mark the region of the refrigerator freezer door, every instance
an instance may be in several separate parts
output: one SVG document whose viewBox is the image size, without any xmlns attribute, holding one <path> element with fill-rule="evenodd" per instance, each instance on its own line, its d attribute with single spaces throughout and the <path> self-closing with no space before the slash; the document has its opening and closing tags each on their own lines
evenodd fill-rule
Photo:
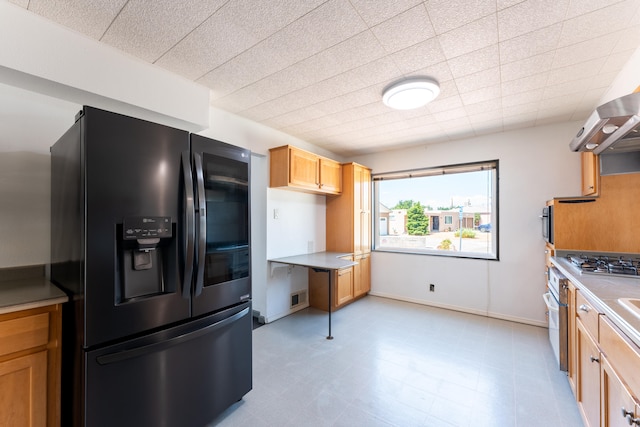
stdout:
<svg viewBox="0 0 640 427">
<path fill-rule="evenodd" d="M 247 303 L 181 326 L 162 331 L 121 344 L 86 353 L 86 416 L 85 425 L 93 427 L 168 426 L 200 427 L 206 425 L 232 404 L 239 400 L 252 388 L 251 305 Z"/>
</svg>

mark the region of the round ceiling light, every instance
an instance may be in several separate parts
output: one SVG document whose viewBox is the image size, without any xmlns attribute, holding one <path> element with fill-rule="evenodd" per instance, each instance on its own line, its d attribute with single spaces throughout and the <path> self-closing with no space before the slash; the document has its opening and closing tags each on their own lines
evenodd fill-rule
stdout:
<svg viewBox="0 0 640 427">
<path fill-rule="evenodd" d="M 438 96 L 440 92 L 439 84 L 435 80 L 428 78 L 413 78 L 400 81 L 386 88 L 383 93 L 383 101 L 385 105 L 395 109 L 405 110 L 417 108 L 425 105 L 430 102 Z"/>
</svg>

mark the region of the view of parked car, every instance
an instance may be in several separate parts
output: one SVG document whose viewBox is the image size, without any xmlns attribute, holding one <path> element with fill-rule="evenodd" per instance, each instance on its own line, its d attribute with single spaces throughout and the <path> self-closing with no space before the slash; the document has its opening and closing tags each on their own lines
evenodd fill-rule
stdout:
<svg viewBox="0 0 640 427">
<path fill-rule="evenodd" d="M 491 231 L 491 224 L 489 223 L 487 224 L 482 224 L 478 226 L 478 230 L 482 232 L 487 232 Z"/>
</svg>

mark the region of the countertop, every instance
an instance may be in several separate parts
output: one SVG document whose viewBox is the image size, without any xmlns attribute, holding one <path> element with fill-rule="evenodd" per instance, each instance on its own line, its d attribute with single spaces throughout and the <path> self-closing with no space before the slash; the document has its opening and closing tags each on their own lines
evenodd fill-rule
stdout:
<svg viewBox="0 0 640 427">
<path fill-rule="evenodd" d="M 303 266 L 313 268 L 333 270 L 337 270 L 350 267 L 359 264 L 356 262 L 342 259 L 342 257 L 350 256 L 353 255 L 349 253 L 327 252 L 318 252 L 314 253 L 277 258 L 268 260 L 268 262 Z"/>
<path fill-rule="evenodd" d="M 2 314 L 67 302 L 68 298 L 64 292 L 51 283 L 44 277 L 23 279 L 0 282 L 0 314 Z"/>
<path fill-rule="evenodd" d="M 561 257 L 552 257 L 551 262 L 572 282 L 583 292 L 599 311 L 603 313 L 636 344 L 640 347 L 640 319 L 624 307 L 618 302 L 618 298 L 640 298 L 640 278 L 632 277 L 628 278 L 615 276 L 598 275 L 582 273 L 565 258 Z"/>
</svg>

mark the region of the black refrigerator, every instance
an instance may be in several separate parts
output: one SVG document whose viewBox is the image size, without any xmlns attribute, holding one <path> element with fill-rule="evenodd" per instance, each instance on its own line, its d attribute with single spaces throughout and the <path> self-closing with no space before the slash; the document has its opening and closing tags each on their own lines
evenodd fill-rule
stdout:
<svg viewBox="0 0 640 427">
<path fill-rule="evenodd" d="M 252 389 L 250 218 L 250 151 L 156 123 L 84 106 L 73 125 L 51 148 L 51 280 L 67 292 L 70 301 L 63 306 L 62 426 L 158 426 L 203 427 Z"/>
</svg>

